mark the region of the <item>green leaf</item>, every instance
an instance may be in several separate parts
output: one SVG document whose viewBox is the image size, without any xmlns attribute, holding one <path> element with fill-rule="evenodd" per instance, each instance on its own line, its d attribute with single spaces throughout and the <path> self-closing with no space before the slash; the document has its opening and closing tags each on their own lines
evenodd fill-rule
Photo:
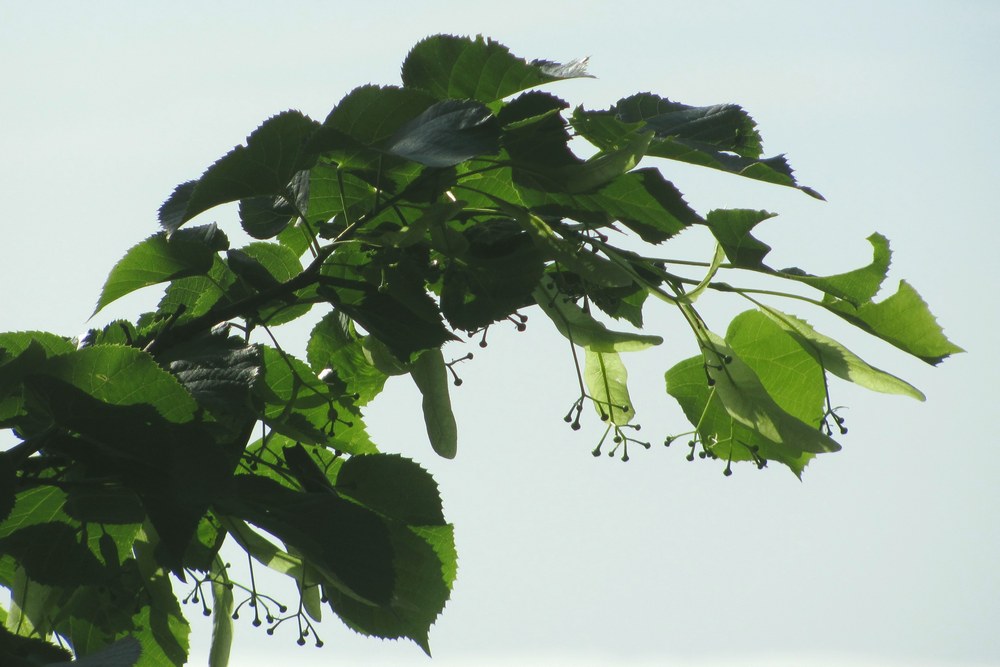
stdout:
<svg viewBox="0 0 1000 667">
<path fill-rule="evenodd" d="M 496 153 L 499 149 L 500 128 L 495 116 L 483 105 L 471 100 L 444 100 L 433 105 L 402 127 L 388 140 L 385 149 L 388 153 L 432 167 L 449 167 L 480 155 Z"/>
<path fill-rule="evenodd" d="M 878 292 L 887 274 L 891 259 L 891 253 L 888 240 L 880 234 L 874 233 L 867 239 L 873 248 L 873 259 L 869 265 L 845 273 L 824 277 L 812 275 L 798 268 L 775 270 L 765 265 L 762 261 L 771 248 L 751 235 L 750 231 L 759 223 L 775 216 L 765 211 L 732 209 L 728 210 L 713 210 L 708 215 L 706 221 L 713 234 L 725 251 L 727 257 L 734 266 L 763 272 L 809 285 L 831 296 L 858 305 L 870 301 Z"/>
<path fill-rule="evenodd" d="M 730 263 L 738 267 L 755 269 L 764 268 L 763 259 L 772 248 L 748 233 L 759 223 L 775 216 L 772 212 L 742 209 L 717 209 L 709 212 L 705 222 L 723 249 Z"/>
<path fill-rule="evenodd" d="M 72 352 L 76 349 L 76 345 L 68 338 L 47 332 L 37 331 L 26 331 L 22 332 L 10 332 L 0 333 L 0 349 L 6 350 L 12 357 L 17 357 L 23 353 L 34 343 L 43 349 L 46 357 L 52 357 Z M 33 355 L 30 359 L 36 359 Z"/>
<path fill-rule="evenodd" d="M 633 418 L 635 413 L 627 388 L 627 371 L 617 352 L 598 352 L 587 348 L 585 356 L 584 380 L 590 394 L 594 401 L 594 407 L 602 419 L 617 426 L 628 424 Z"/>
<path fill-rule="evenodd" d="M 376 171 L 390 179 L 378 179 L 382 188 L 391 183 L 392 161 L 401 162 L 379 149 L 402 127 L 434 104 L 435 98 L 422 91 L 389 86 L 383 87 L 367 85 L 356 88 L 346 95 L 329 114 L 310 141 L 308 147 L 309 151 L 337 164 L 342 168 L 357 170 L 358 175 Z M 310 217 L 315 219 L 315 214 L 310 212 Z"/>
<path fill-rule="evenodd" d="M 340 467 L 335 480 L 335 487 L 338 493 L 355 501 L 390 519 L 410 525 L 431 526 L 445 525 L 442 504 L 437 484 L 428 472 L 414 461 L 395 454 L 378 454 L 351 457 Z"/>
<path fill-rule="evenodd" d="M 31 580 L 44 585 L 69 587 L 102 582 L 109 574 L 86 545 L 81 544 L 74 528 L 62 521 L 29 525 L 12 532 L 0 539 L 0 552 L 13 557 L 26 571 Z"/>
<path fill-rule="evenodd" d="M 279 243 L 269 242 L 255 242 L 236 250 L 230 250 L 227 256 L 229 267 L 255 290 L 262 291 L 275 288 L 297 276 L 302 272 L 302 264 L 293 250 Z M 274 302 L 259 309 L 257 316 L 264 323 L 270 326 L 275 326 L 289 322 L 307 313 L 313 304 L 306 302 L 296 302 L 293 297 L 286 302 Z"/>
<path fill-rule="evenodd" d="M 215 256 L 210 270 L 203 276 L 192 276 L 171 281 L 158 305 L 156 317 L 163 318 L 176 324 L 190 320 L 205 314 L 223 298 L 232 293 L 232 289 L 238 279 L 221 258 Z"/>
<path fill-rule="evenodd" d="M 366 264 L 366 256 L 345 252 L 332 254 L 323 267 L 319 294 L 382 342 L 402 361 L 408 361 L 414 352 L 440 347 L 445 341 L 457 339 L 444 327 L 437 304 L 425 291 L 422 280 L 407 264 L 398 262 L 381 270 Z"/>
<path fill-rule="evenodd" d="M 432 447 L 437 454 L 445 458 L 451 459 L 455 457 L 457 450 L 457 426 L 451 407 L 449 392 L 449 378 L 442 354 L 440 349 L 430 349 L 421 353 L 412 364 L 409 371 L 422 396 L 422 407 L 427 434 Z"/>
<path fill-rule="evenodd" d="M 169 236 L 166 232 L 157 233 L 131 248 L 110 272 L 97 303 L 94 314 L 121 297 L 144 287 L 192 275 L 206 274 L 211 268 L 217 252 L 228 248 L 228 238 L 212 224 L 182 231 Z"/>
<path fill-rule="evenodd" d="M 874 391 L 885 393 L 906 395 L 921 401 L 926 400 L 923 393 L 905 381 L 897 377 L 870 365 L 838 342 L 818 332 L 803 320 L 771 308 L 766 308 L 761 312 L 795 339 L 804 350 L 814 357 L 825 370 L 841 378 Z"/>
<path fill-rule="evenodd" d="M 847 321 L 932 365 L 936 365 L 952 354 L 965 351 L 948 340 L 924 301 L 912 286 L 905 281 L 900 281 L 897 292 L 880 302 L 869 302 L 855 306 L 846 301 L 830 298 L 824 300 L 823 306 Z"/>
<path fill-rule="evenodd" d="M 632 278 L 623 268 L 607 259 L 589 252 L 581 252 L 578 247 L 562 237 L 546 222 L 534 214 L 518 215 L 519 220 L 540 248 L 558 262 L 564 268 L 575 272 L 583 279 L 604 287 L 619 287 L 632 285 Z"/>
<path fill-rule="evenodd" d="M 159 221 L 169 235 L 174 233 L 180 226 L 200 213 L 220 204 L 258 196 L 284 196 L 289 183 L 297 172 L 310 167 L 313 158 L 305 148 L 306 143 L 320 125 L 297 111 L 287 111 L 270 118 L 247 137 L 246 145 L 236 147 L 207 169 L 199 179 L 179 185 L 159 210 Z"/>
<path fill-rule="evenodd" d="M 42 639 L 25 637 L 13 633 L 4 626 L 0 624 L 0 662 L 7 667 L 44 667 L 72 659 L 72 655 L 65 649 L 54 645 Z"/>
<path fill-rule="evenodd" d="M 226 585 L 228 581 L 227 569 L 221 559 L 216 557 L 213 564 L 211 589 L 212 593 L 212 635 L 209 654 L 209 667 L 227 667 L 233 638 L 233 627 L 232 618 L 234 602 L 234 598 L 231 586 Z"/>
<path fill-rule="evenodd" d="M 381 392 L 387 379 L 386 374 L 377 369 L 367 358 L 361 342 L 349 320 L 338 313 L 331 311 L 316 324 L 311 333 L 307 346 L 307 358 L 310 365 L 316 373 L 321 373 L 328 368 L 344 386 L 344 393 L 350 395 L 356 394 L 355 405 L 361 406 L 365 405 Z M 332 379 L 324 377 L 328 385 Z"/>
<path fill-rule="evenodd" d="M 193 418 L 197 405 L 195 401 L 174 376 L 162 369 L 150 355 L 136 348 L 120 345 L 104 345 L 85 348 L 52 358 L 44 366 L 45 374 L 65 381 L 104 403 L 124 406 L 142 404 L 152 405 L 164 418 L 176 423 L 188 422 Z"/>
<path fill-rule="evenodd" d="M 858 305 L 868 302 L 877 294 L 887 275 L 891 259 L 891 253 L 887 239 L 876 232 L 867 238 L 873 247 L 873 260 L 868 266 L 844 273 L 826 277 L 813 276 L 797 268 L 785 269 L 776 272 L 781 276 L 802 282 L 822 291 L 831 296 Z"/>
<path fill-rule="evenodd" d="M 134 667 L 140 664 L 142 656 L 142 647 L 139 641 L 132 637 L 123 637 L 110 645 L 96 652 L 87 655 L 72 662 L 70 667 Z M 47 667 L 60 667 L 59 665 L 51 666 Z"/>
<path fill-rule="evenodd" d="M 239 203 L 239 213 L 241 225 L 248 235 L 257 239 L 268 239 L 278 235 L 282 231 L 296 218 L 298 214 L 295 208 L 289 204 L 285 198 L 280 196 L 260 196 L 242 199 Z"/>
<path fill-rule="evenodd" d="M 141 523 L 145 519 L 146 513 L 137 495 L 129 489 L 105 485 L 101 486 L 82 485 L 71 487 L 64 508 L 65 513 L 82 523 L 90 523 L 114 525 L 133 524 Z"/>
<path fill-rule="evenodd" d="M 443 609 L 450 595 L 450 583 L 454 575 L 454 548 L 449 527 L 436 527 L 430 530 L 423 528 L 393 525 L 389 533 L 393 555 L 395 586 L 391 600 L 381 605 L 364 604 L 336 590 L 326 589 L 327 596 L 333 609 L 349 627 L 365 635 L 393 639 L 403 637 L 412 638 L 429 656 L 428 630 Z"/>
<path fill-rule="evenodd" d="M 573 343 L 593 352 L 613 353 L 642 350 L 662 343 L 663 339 L 659 336 L 615 331 L 610 330 L 558 291 L 554 282 L 548 279 L 534 293 L 535 301 L 552 321 L 559 332 Z"/>
<path fill-rule="evenodd" d="M 250 475 L 241 475 L 236 478 L 237 496 L 221 505 L 224 512 L 246 519 L 292 546 L 316 566 L 331 573 L 348 592 L 374 604 L 386 604 L 394 595 L 395 577 L 392 565 L 392 549 L 384 522 L 372 512 L 333 493 L 305 493 L 292 491 L 270 480 Z"/>
<path fill-rule="evenodd" d="M 231 427 L 238 432 L 248 420 L 256 420 L 256 414 L 250 399 L 252 390 L 259 380 L 263 364 L 260 351 L 256 346 L 247 344 L 242 338 L 228 335 L 227 329 L 218 329 L 171 347 L 161 354 L 159 359 L 194 398 L 200 407 L 208 410 L 219 422 Z"/>
<path fill-rule="evenodd" d="M 413 47 L 403 63 L 402 76 L 404 87 L 422 89 L 441 99 L 473 99 L 487 104 L 532 87 L 558 80 L 586 76 L 585 67 L 586 59 L 563 65 L 546 61 L 527 62 L 512 55 L 505 46 L 481 36 L 474 38 L 438 35 L 423 40 Z"/>
<path fill-rule="evenodd" d="M 709 345 L 702 351 L 707 377 L 713 382 L 712 386 L 726 410 L 735 421 L 749 427 L 772 442 L 788 445 L 806 452 L 817 453 L 838 451 L 840 446 L 820 431 L 817 426 L 808 425 L 791 415 L 777 404 L 771 393 L 751 367 L 739 357 L 724 339 L 709 335 Z"/>
<path fill-rule="evenodd" d="M 11 461 L 7 452 L 0 452 L 0 523 L 6 520 L 15 506 L 17 486 L 17 470 L 15 465 Z"/>
<path fill-rule="evenodd" d="M 572 125 L 579 134 L 604 151 L 618 147 L 638 132 L 654 130 L 654 137 L 647 151 L 648 155 L 695 164 L 774 184 L 797 188 L 815 198 L 822 199 L 821 195 L 813 189 L 798 184 L 784 155 L 760 159 L 760 137 L 752 120 L 736 105 L 718 105 L 701 108 L 675 103 L 647 92 L 621 100 L 607 111 L 587 111 L 577 108 L 572 117 Z"/>
</svg>

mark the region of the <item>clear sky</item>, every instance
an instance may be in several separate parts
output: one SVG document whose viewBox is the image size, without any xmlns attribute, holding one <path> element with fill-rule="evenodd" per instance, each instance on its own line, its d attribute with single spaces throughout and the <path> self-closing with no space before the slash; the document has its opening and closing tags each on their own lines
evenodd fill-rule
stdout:
<svg viewBox="0 0 1000 667">
<path fill-rule="evenodd" d="M 905 276 L 929 302 L 951 339 L 969 351 L 935 369 L 819 316 L 798 310 L 873 363 L 910 380 L 928 394 L 926 403 L 834 386 L 834 398 L 851 408 L 843 452 L 819 457 L 799 481 L 786 470 L 739 467 L 726 479 L 720 466 L 685 462 L 683 448 L 636 451 L 629 463 L 590 456 L 599 424 L 574 435 L 560 419 L 577 395 L 569 350 L 539 317 L 524 334 L 496 331 L 487 350 L 462 367 L 465 384 L 453 394 L 462 439 L 457 460 L 439 461 L 425 442 L 416 392 L 400 378 L 374 406 L 367 423 L 384 451 L 402 451 L 424 463 L 440 482 L 447 515 L 456 525 L 461 568 L 452 600 L 430 635 L 437 665 L 627 665 L 827 667 L 1000 665 L 1000 451 L 992 427 L 997 405 L 997 161 L 1000 144 L 1000 4 L 993 0 L 678 2 L 305 2 L 278 3 L 7 2 L 0 4 L 0 330 L 45 329 L 68 334 L 152 307 L 156 289 L 133 295 L 86 323 L 108 270 L 127 248 L 157 230 L 155 211 L 176 184 L 197 176 L 269 115 L 294 107 L 320 120 L 348 90 L 364 83 L 398 84 L 399 65 L 412 43 L 432 33 L 487 34 L 524 57 L 563 60 L 589 55 L 595 80 L 569 81 L 549 88 L 572 103 L 604 108 L 626 94 L 649 90 L 689 104 L 740 103 L 758 120 L 768 154 L 787 153 L 800 180 L 827 195 L 825 204 L 791 190 L 669 164 L 660 165 L 700 212 L 725 206 L 769 209 L 781 215 L 761 229 L 777 265 L 796 264 L 820 274 L 852 269 L 869 261 L 868 235 L 877 230 L 890 238 L 896 253 L 888 285 Z M 292 630 L 271 637 L 240 623 L 232 665 L 427 665 L 417 646 L 356 637 L 332 617 L 319 626 L 326 648 L 297 648 Z M 627 358 L 640 421 L 653 441 L 686 425 L 663 389 L 663 370 L 697 351 L 673 313 L 650 318 L 665 345 Z M 205 663 L 208 628 L 197 619 L 192 664 Z M 714 329 L 724 330 L 730 305 L 706 309 Z M 203 216 L 235 231 L 233 211 L 219 209 Z M 293 328 L 286 336 L 292 349 L 307 330 Z M 681 247 L 703 253 L 697 240 L 683 239 Z"/>
</svg>

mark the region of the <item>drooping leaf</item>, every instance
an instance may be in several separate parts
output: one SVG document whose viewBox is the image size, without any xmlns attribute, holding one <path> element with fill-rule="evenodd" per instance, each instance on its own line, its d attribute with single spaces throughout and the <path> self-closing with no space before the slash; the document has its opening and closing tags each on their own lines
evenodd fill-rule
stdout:
<svg viewBox="0 0 1000 667">
<path fill-rule="evenodd" d="M 586 349 L 585 358 L 584 381 L 593 400 L 595 409 L 603 420 L 620 427 L 627 424 L 633 419 L 635 411 L 628 392 L 627 383 L 627 371 L 617 352 L 602 352 Z"/>
<path fill-rule="evenodd" d="M 663 338 L 655 335 L 613 331 L 608 329 L 600 322 L 559 292 L 552 280 L 547 280 L 534 292 L 535 300 L 542 310 L 551 320 L 561 334 L 577 345 L 594 352 L 614 353 L 640 350 L 663 343 Z"/>
<path fill-rule="evenodd" d="M 927 305 L 913 287 L 907 281 L 900 281 L 897 292 L 891 296 L 879 302 L 869 302 L 855 306 L 846 301 L 830 298 L 824 300 L 824 306 L 847 321 L 932 365 L 936 365 L 952 354 L 965 351 L 948 340 Z"/>
<path fill-rule="evenodd" d="M 905 381 L 897 377 L 870 365 L 838 342 L 818 332 L 803 320 L 783 312 L 770 308 L 761 311 L 762 315 L 770 318 L 797 341 L 805 351 L 813 355 L 825 370 L 843 379 L 857 384 L 871 390 L 886 393 L 907 395 L 922 401 L 926 398 L 923 393 Z"/>
<path fill-rule="evenodd" d="M 482 104 L 469 100 L 444 100 L 433 105 L 402 127 L 387 141 L 385 149 L 388 153 L 432 167 L 449 167 L 479 155 L 494 154 L 499 150 L 500 128 L 495 116 Z"/>
<path fill-rule="evenodd" d="M 320 125 L 298 111 L 287 111 L 270 118 L 247 137 L 245 146 L 237 146 L 207 169 L 198 180 L 180 185 L 159 209 L 159 221 L 168 234 L 173 234 L 180 226 L 200 213 L 220 204 L 252 197 L 285 195 L 287 186 L 297 172 L 311 166 L 312 156 L 305 149 L 306 143 Z"/>
<path fill-rule="evenodd" d="M 425 90 L 439 99 L 472 99 L 487 104 L 532 87 L 562 79 L 586 76 L 585 67 L 586 60 L 574 61 L 565 65 L 544 61 L 528 62 L 511 54 L 505 46 L 481 36 L 474 38 L 439 35 L 423 39 L 409 53 L 403 63 L 402 78 L 404 87 Z"/>
<path fill-rule="evenodd" d="M 230 651 L 233 638 L 233 621 L 232 617 L 234 602 L 232 587 L 227 585 L 228 581 L 227 569 L 221 559 L 217 557 L 214 561 L 214 565 L 212 573 L 213 577 L 211 585 L 212 597 L 212 634 L 209 655 L 209 667 L 227 667 L 229 663 Z"/>
<path fill-rule="evenodd" d="M 410 375 L 422 394 L 422 409 L 428 438 L 434 451 L 440 456 L 450 459 L 455 457 L 457 450 L 457 426 L 451 407 L 448 372 L 440 349 L 430 349 L 423 352 L 414 360 L 410 368 Z"/>
<path fill-rule="evenodd" d="M 141 288 L 187 276 L 205 274 L 210 270 L 216 253 L 228 247 L 228 238 L 213 224 L 188 229 L 169 236 L 166 232 L 157 233 L 131 248 L 112 270 L 105 283 L 95 309 L 94 315 L 107 305 L 123 296 Z"/>
</svg>

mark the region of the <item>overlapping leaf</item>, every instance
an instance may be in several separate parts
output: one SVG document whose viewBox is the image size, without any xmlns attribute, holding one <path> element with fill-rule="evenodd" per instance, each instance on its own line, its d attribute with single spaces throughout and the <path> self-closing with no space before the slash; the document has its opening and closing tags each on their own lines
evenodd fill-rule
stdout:
<svg viewBox="0 0 1000 667">
<path fill-rule="evenodd" d="M 200 179 L 181 184 L 159 209 L 159 221 L 169 235 L 183 224 L 197 215 L 217 205 L 252 197 L 285 195 L 287 187 L 296 172 L 310 167 L 314 158 L 305 145 L 320 125 L 298 111 L 286 111 L 269 119 L 247 137 L 245 146 L 238 146 L 207 169 Z"/>
</svg>

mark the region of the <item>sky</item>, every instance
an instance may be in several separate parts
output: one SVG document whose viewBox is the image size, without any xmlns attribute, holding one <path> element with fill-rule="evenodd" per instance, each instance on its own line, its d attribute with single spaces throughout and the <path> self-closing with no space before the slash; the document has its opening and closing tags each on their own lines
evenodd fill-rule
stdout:
<svg viewBox="0 0 1000 667">
<path fill-rule="evenodd" d="M 826 195 L 824 204 L 793 190 L 653 160 L 701 213 L 720 207 L 767 209 L 780 214 L 760 228 L 776 266 L 795 264 L 820 275 L 856 268 L 870 259 L 866 237 L 876 230 L 891 239 L 895 254 L 887 287 L 904 277 L 923 294 L 951 339 L 968 351 L 934 368 L 818 314 L 796 311 L 874 364 L 912 381 L 928 395 L 925 403 L 833 385 L 834 399 L 849 408 L 843 452 L 818 457 L 799 480 L 785 469 L 740 467 L 727 479 L 718 464 L 685 462 L 683 447 L 633 452 L 630 462 L 589 455 L 601 431 L 595 416 L 576 434 L 561 419 L 577 395 L 569 350 L 549 325 L 531 313 L 527 333 L 499 329 L 461 370 L 465 384 L 452 393 L 461 436 L 455 461 L 437 459 L 424 439 L 418 395 L 405 377 L 392 382 L 368 415 L 369 430 L 382 449 L 412 456 L 434 473 L 457 536 L 460 574 L 450 602 L 431 632 L 432 662 L 413 644 L 360 638 L 329 617 L 319 628 L 325 648 L 298 648 L 290 628 L 271 637 L 241 622 L 231 665 L 249 667 L 294 659 L 296 665 L 672 665 L 677 667 L 1000 666 L 1000 490 L 1000 453 L 990 420 L 996 413 L 997 264 L 995 259 L 1000 40 L 1000 3 L 990 0 L 679 2 L 368 2 L 357 4 L 287 0 L 281 3 L 0 3 L 0 331 L 41 329 L 70 334 L 151 308 L 160 295 L 154 288 L 129 296 L 88 322 L 106 273 L 126 249 L 157 230 L 156 210 L 177 183 L 196 177 L 270 115 L 294 107 L 320 120 L 346 92 L 363 83 L 398 84 L 399 64 L 415 41 L 434 33 L 487 34 L 524 57 L 562 61 L 589 55 L 592 78 L 547 87 L 572 103 L 603 109 L 631 92 L 651 91 L 688 104 L 741 103 L 758 121 L 767 154 L 786 153 L 800 180 Z M 663 371 L 697 351 L 673 312 L 651 313 L 648 330 L 666 338 L 662 347 L 626 357 L 639 420 L 651 441 L 687 429 L 682 413 L 664 393 Z M 206 664 L 208 628 L 191 608 L 195 628 L 191 664 Z M 723 330 L 736 304 L 699 301 L 715 330 Z M 665 252 L 700 258 L 712 248 L 687 234 Z M 238 238 L 231 208 L 203 214 Z M 290 325 L 285 345 L 300 348 L 309 328 Z"/>
</svg>

